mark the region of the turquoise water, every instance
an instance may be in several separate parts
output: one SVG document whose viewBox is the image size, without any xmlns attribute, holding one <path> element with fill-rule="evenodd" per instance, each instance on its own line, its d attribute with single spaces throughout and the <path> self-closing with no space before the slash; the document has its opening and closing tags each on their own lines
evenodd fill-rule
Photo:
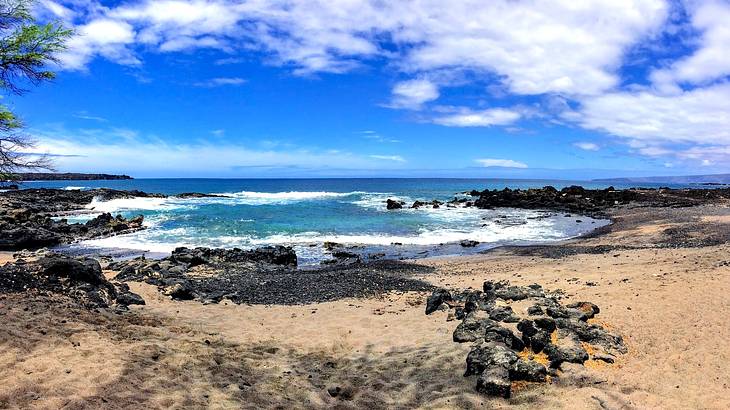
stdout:
<svg viewBox="0 0 730 410">
<path fill-rule="evenodd" d="M 473 252 L 500 245 L 550 242 L 580 235 L 606 223 L 588 218 L 545 212 L 507 209 L 481 210 L 470 208 L 427 208 L 386 211 L 385 201 L 390 198 L 406 201 L 408 205 L 415 200 L 449 200 L 473 189 L 529 188 L 552 185 L 558 188 L 575 184 L 601 189 L 606 185 L 587 182 L 507 180 L 449 179 L 308 179 L 271 180 L 255 179 L 137 179 L 120 181 L 54 181 L 25 183 L 25 187 L 49 187 L 71 189 L 86 189 L 102 187 L 169 194 L 192 192 L 224 194 L 226 198 L 178 199 L 142 198 L 93 202 L 89 210 L 131 216 L 143 214 L 148 229 L 137 233 L 85 242 L 74 247 L 90 249 L 124 249 L 163 255 L 178 246 L 239 247 L 246 248 L 272 244 L 294 245 L 302 264 L 313 264 L 330 257 L 321 245 L 325 240 L 356 246 L 363 255 L 384 254 L 388 257 L 410 257 L 457 254 Z M 482 242 L 477 248 L 462 248 L 457 242 L 468 239 Z M 69 222 L 86 220 L 94 214 L 75 217 Z"/>
</svg>

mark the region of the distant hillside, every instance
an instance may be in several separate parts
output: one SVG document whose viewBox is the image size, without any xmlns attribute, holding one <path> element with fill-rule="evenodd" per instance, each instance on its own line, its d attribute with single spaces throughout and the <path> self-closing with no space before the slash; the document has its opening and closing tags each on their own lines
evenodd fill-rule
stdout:
<svg viewBox="0 0 730 410">
<path fill-rule="evenodd" d="M 679 184 L 730 184 L 730 174 L 715 174 L 713 175 L 674 176 L 639 177 L 621 178 L 595 179 L 594 182 L 613 183 L 656 183 Z"/>
<path fill-rule="evenodd" d="M 132 177 L 125 175 L 97 174 L 73 173 L 16 173 L 15 175 L 22 181 L 41 181 L 64 180 L 126 180 L 133 179 Z"/>
</svg>

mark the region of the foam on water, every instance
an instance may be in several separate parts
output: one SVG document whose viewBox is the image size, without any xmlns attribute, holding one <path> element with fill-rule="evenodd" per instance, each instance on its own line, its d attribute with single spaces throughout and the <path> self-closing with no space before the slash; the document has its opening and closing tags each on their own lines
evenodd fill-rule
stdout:
<svg viewBox="0 0 730 410">
<path fill-rule="evenodd" d="M 180 246 L 232 247 L 247 248 L 277 244 L 294 246 L 301 260 L 311 264 L 330 257 L 321 245 L 327 241 L 382 251 L 396 243 L 403 246 L 398 249 L 416 249 L 420 255 L 427 248 L 450 247 L 462 252 L 457 244 L 465 239 L 481 242 L 480 249 L 507 244 L 540 243 L 570 238 L 589 231 L 606 223 L 585 217 L 577 218 L 541 211 L 509 209 L 485 210 L 473 208 L 452 208 L 444 205 L 436 209 L 426 205 L 418 209 L 403 208 L 397 211 L 387 211 L 385 201 L 390 198 L 411 203 L 414 199 L 429 200 L 434 198 L 422 198 L 422 194 L 354 191 L 340 192 L 303 190 L 272 192 L 241 191 L 221 194 L 226 197 L 188 198 L 134 198 L 103 201 L 96 199 L 86 208 L 99 212 L 122 213 L 129 217 L 142 212 L 148 229 L 131 234 L 82 242 L 81 247 L 131 249 L 157 253 L 168 253 Z M 454 198 L 450 192 L 439 199 Z"/>
<path fill-rule="evenodd" d="M 86 206 L 87 209 L 102 213 L 106 212 L 111 213 L 131 211 L 165 211 L 181 209 L 192 209 L 195 205 L 193 200 L 170 198 L 149 198 L 137 197 L 135 198 L 121 198 L 105 201 L 98 198 L 94 198 L 91 203 Z"/>
<path fill-rule="evenodd" d="M 366 193 L 358 191 L 341 193 L 339 192 L 313 191 L 264 192 L 240 191 L 241 192 L 223 193 L 216 194 L 225 196 L 227 198 L 214 198 L 224 202 L 228 199 L 232 199 L 234 203 L 249 205 L 267 205 L 284 204 L 301 201 L 324 200 L 334 198 L 341 198 L 364 194 Z"/>
</svg>

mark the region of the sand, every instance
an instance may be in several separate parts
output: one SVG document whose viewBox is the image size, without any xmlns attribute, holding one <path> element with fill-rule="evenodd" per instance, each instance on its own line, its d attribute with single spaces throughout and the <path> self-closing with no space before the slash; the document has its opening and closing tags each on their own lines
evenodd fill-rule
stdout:
<svg viewBox="0 0 730 410">
<path fill-rule="evenodd" d="M 447 321 L 446 311 L 424 316 L 425 293 L 388 294 L 378 298 L 345 300 L 301 306 L 239 306 L 228 303 L 205 305 L 195 302 L 173 302 L 146 284 L 131 284 L 132 290 L 142 295 L 148 304 L 121 315 L 84 311 L 67 302 L 29 295 L 0 295 L 0 408 L 315 408 L 319 407 L 372 408 L 730 408 L 730 357 L 728 316 L 730 309 L 730 247 L 727 243 L 691 248 L 646 248 L 666 241 L 667 227 L 688 227 L 700 238 L 704 231 L 693 224 L 711 224 L 712 232 L 730 230 L 730 208 L 705 208 L 688 215 L 677 212 L 671 221 L 657 217 L 635 224 L 620 225 L 606 235 L 564 243 L 561 247 L 605 245 L 643 248 L 551 258 L 538 252 L 520 255 L 508 248 L 483 255 L 413 261 L 436 269 L 422 278 L 440 286 L 478 288 L 485 279 L 508 279 L 516 284 L 539 283 L 550 289 L 563 288 L 572 300 L 590 300 L 602 308 L 597 320 L 625 338 L 629 351 L 614 364 L 574 369 L 568 383 L 524 386 L 508 400 L 484 397 L 474 392 L 475 378 L 462 378 L 468 346 L 451 342 L 451 334 L 458 321 Z M 341 392 L 337 398 L 330 397 L 326 389 L 339 385 Z"/>
</svg>

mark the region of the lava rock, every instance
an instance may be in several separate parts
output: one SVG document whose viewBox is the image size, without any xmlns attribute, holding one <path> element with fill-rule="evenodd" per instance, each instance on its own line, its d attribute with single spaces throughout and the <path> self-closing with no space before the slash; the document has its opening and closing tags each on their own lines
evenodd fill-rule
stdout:
<svg viewBox="0 0 730 410">
<path fill-rule="evenodd" d="M 428 298 L 426 304 L 426 314 L 428 315 L 434 312 L 440 308 L 444 303 L 453 300 L 450 292 L 444 289 L 436 289 Z"/>
<path fill-rule="evenodd" d="M 542 382 L 546 381 L 547 369 L 541 364 L 531 360 L 524 360 L 520 359 L 513 364 L 509 371 L 509 376 L 510 380 L 534 382 Z"/>
<path fill-rule="evenodd" d="M 476 390 L 487 395 L 496 397 L 509 398 L 511 395 L 511 382 L 509 378 L 509 370 L 503 367 L 492 367 L 482 372 L 477 380 Z"/>
<path fill-rule="evenodd" d="M 480 243 L 480 242 L 472 240 L 464 240 L 460 242 L 460 246 L 470 248 L 478 246 Z"/>
</svg>

